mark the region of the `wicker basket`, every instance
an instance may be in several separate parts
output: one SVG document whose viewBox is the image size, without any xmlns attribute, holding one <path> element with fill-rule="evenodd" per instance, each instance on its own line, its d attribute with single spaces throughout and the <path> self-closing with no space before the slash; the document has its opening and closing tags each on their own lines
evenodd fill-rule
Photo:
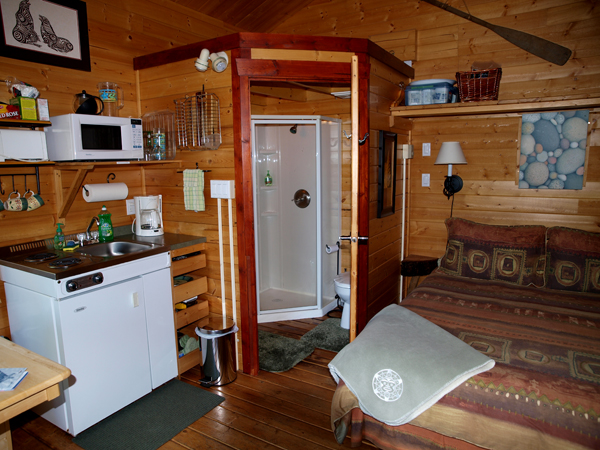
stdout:
<svg viewBox="0 0 600 450">
<path fill-rule="evenodd" d="M 486 70 L 463 72 L 457 72 L 456 77 L 458 84 L 459 94 L 461 102 L 466 102 L 488 100 L 497 100 L 500 81 L 502 73 L 502 68 Z"/>
</svg>

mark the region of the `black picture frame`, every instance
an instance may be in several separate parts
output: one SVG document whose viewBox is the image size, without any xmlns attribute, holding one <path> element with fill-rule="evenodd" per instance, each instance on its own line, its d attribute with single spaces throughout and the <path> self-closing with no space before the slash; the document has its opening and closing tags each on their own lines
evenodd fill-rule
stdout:
<svg viewBox="0 0 600 450">
<path fill-rule="evenodd" d="M 378 188 L 377 217 L 381 218 L 395 214 L 396 173 L 397 157 L 397 134 L 387 131 L 379 131 L 379 153 L 378 176 Z"/>
<path fill-rule="evenodd" d="M 4 26 L 12 23 L 16 24 L 16 14 L 23 2 L 16 0 L 0 0 L 0 54 L 6 57 L 31 62 L 91 72 L 89 41 L 86 3 L 78 0 L 26 0 L 29 12 L 33 21 L 33 28 L 38 40 L 34 43 L 17 41 L 13 33 L 15 26 Z M 76 18 L 76 20 L 66 22 L 56 31 L 52 25 L 56 40 L 52 41 L 54 49 L 42 39 L 42 28 L 41 15 L 38 9 L 42 7 L 47 11 L 54 12 L 53 17 L 62 17 Z M 68 52 L 56 50 L 58 48 L 63 48 L 70 43 L 74 49 Z M 67 36 L 76 36 L 77 39 L 68 39 L 60 37 L 65 35 L 65 31 Z M 63 55 L 74 51 L 75 57 Z M 66 31 L 64 27 L 72 27 Z"/>
</svg>

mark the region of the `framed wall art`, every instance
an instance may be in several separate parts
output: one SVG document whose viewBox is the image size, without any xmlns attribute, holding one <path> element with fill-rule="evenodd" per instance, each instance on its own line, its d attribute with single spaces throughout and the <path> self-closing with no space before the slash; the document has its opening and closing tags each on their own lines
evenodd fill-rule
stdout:
<svg viewBox="0 0 600 450">
<path fill-rule="evenodd" d="M 90 59 L 86 3 L 78 0 L 0 0 L 1 23 L 2 29 L 0 35 L 0 54 L 7 57 L 37 63 L 68 68 L 85 71 L 91 71 Z"/>
<path fill-rule="evenodd" d="M 395 210 L 396 172 L 397 144 L 397 134 L 386 131 L 379 131 L 379 149 L 378 182 L 377 218 L 382 218 L 394 214 Z"/>
<path fill-rule="evenodd" d="M 571 110 L 567 111 L 523 114 L 521 126 L 521 140 L 519 158 L 519 189 L 532 189 L 579 190 L 583 189 L 588 138 L 589 110 Z"/>
</svg>

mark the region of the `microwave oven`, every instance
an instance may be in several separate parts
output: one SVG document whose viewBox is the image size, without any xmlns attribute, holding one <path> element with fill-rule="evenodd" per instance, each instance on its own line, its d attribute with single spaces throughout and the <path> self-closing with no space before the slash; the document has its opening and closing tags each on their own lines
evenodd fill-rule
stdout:
<svg viewBox="0 0 600 450">
<path fill-rule="evenodd" d="M 68 114 L 50 117 L 51 126 L 46 129 L 46 135 L 48 158 L 52 161 L 105 160 L 128 160 L 143 159 L 143 143 L 142 120 L 138 118 L 124 118 L 118 117 L 78 114 Z"/>
</svg>

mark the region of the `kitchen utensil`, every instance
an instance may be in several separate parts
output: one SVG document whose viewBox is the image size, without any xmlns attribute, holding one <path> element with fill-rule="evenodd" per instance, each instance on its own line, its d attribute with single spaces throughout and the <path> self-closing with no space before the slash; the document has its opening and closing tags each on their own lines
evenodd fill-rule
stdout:
<svg viewBox="0 0 600 450">
<path fill-rule="evenodd" d="M 73 104 L 73 111 L 78 114 L 97 115 L 101 114 L 104 109 L 104 104 L 102 100 L 98 97 L 87 93 L 84 89 L 82 92 L 74 95 Z"/>
<path fill-rule="evenodd" d="M 97 84 L 100 97 L 106 105 L 103 112 L 103 116 L 119 116 L 119 110 L 123 108 L 124 104 L 124 100 L 122 88 L 114 82 L 101 82 Z"/>
<path fill-rule="evenodd" d="M 425 0 L 426 2 L 479 25 L 484 26 L 515 45 L 545 60 L 558 65 L 564 65 L 571 58 L 572 51 L 567 48 L 533 35 L 516 30 L 492 24 L 455 8 L 451 7 L 444 3 L 434 0 Z"/>
<path fill-rule="evenodd" d="M 162 218 L 162 195 L 156 196 L 134 196 L 135 216 L 134 224 L 135 234 L 139 236 L 154 236 L 163 235 L 164 233 Z"/>
</svg>

